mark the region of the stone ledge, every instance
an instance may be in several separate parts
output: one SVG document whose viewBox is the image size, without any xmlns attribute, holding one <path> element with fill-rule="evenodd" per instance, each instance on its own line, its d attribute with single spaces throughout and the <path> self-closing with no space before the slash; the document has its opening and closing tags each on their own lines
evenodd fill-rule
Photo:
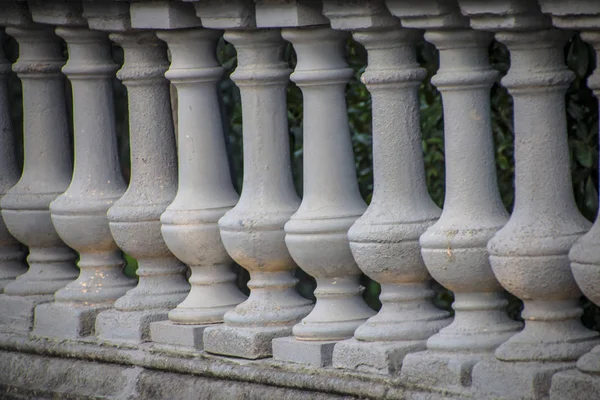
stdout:
<svg viewBox="0 0 600 400">
<path fill-rule="evenodd" d="M 201 392 L 204 399 L 223 399 L 224 392 L 234 398 L 241 398 L 242 393 L 252 393 L 248 398 L 315 399 L 346 399 L 357 398 L 388 399 L 405 399 L 406 390 L 397 377 L 388 377 L 336 370 L 332 368 L 316 368 L 276 362 L 269 359 L 253 361 L 211 355 L 203 352 L 193 353 L 156 349 L 150 344 L 139 345 L 135 348 L 89 344 L 71 341 L 54 341 L 43 339 L 29 339 L 24 336 L 9 334 L 0 334 L 0 398 L 26 398 L 35 391 L 36 398 L 52 398 L 58 394 L 62 398 L 87 398 L 100 394 L 110 398 L 119 399 L 123 398 L 142 399 L 162 398 L 165 388 L 171 388 L 169 392 L 178 391 L 173 398 L 188 398 Z M 99 388 L 106 393 L 90 393 L 91 388 Z M 132 375 L 127 379 L 122 378 L 124 371 Z"/>
</svg>

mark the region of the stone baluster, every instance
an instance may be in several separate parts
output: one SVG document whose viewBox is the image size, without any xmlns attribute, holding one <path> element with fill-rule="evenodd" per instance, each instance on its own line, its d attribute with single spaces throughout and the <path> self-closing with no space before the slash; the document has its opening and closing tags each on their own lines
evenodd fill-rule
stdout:
<svg viewBox="0 0 600 400">
<path fill-rule="evenodd" d="M 553 376 L 550 396 L 550 400 L 596 398 L 600 398 L 600 346 L 596 346 L 589 352 L 580 357 L 577 363 L 577 369 L 557 373 Z M 600 254 L 599 250 L 600 242 L 600 218 L 597 216 L 595 223 L 589 231 L 575 242 L 569 253 L 573 275 L 579 287 L 586 296 L 596 304 L 600 304 Z M 579 0 L 577 9 L 567 6 L 563 3 L 550 0 L 541 0 L 540 4 L 544 12 L 552 15 L 554 26 L 561 28 L 581 31 L 581 37 L 594 48 L 596 55 L 600 54 L 600 4 L 592 0 Z M 600 98 L 600 71 L 597 67 L 588 79 L 588 86 L 597 98 Z"/>
<path fill-rule="evenodd" d="M 515 157 L 515 203 L 513 212 L 508 222 L 488 243 L 491 266 L 498 281 L 509 291 L 524 301 L 523 317 L 525 324 L 523 331 L 513 336 L 495 351 L 496 359 L 482 361 L 474 367 L 472 376 L 474 389 L 480 392 L 507 398 L 539 397 L 546 396 L 552 374 L 563 369 L 574 367 L 576 359 L 597 344 L 597 333 L 586 329 L 581 323 L 582 310 L 579 304 L 580 293 L 569 266 L 568 252 L 574 241 L 589 228 L 589 224 L 577 209 L 573 196 L 566 128 L 565 92 L 573 78 L 573 73 L 565 67 L 563 50 L 568 37 L 566 32 L 551 28 L 549 17 L 541 13 L 537 3 L 504 1 L 490 9 L 484 4 L 470 0 L 464 0 L 460 2 L 463 14 L 471 15 L 471 26 L 477 29 L 496 31 L 496 39 L 507 46 L 511 56 L 511 68 L 501 82 L 512 94 L 514 105 Z"/>
<path fill-rule="evenodd" d="M 0 50 L 0 198 L 4 196 L 11 187 L 18 181 L 20 172 L 17 161 L 14 133 L 10 117 L 10 106 L 9 102 L 7 81 L 11 70 L 11 64 L 5 57 L 4 52 Z M 4 287 L 20 275 L 28 271 L 24 262 L 24 253 L 19 242 L 10 234 L 0 214 L 0 293 L 2 293 Z M 4 44 L 6 37 L 3 31 L 0 31 L 0 48 Z"/>
<path fill-rule="evenodd" d="M 66 190 L 70 181 L 72 169 L 72 160 L 67 118 L 64 78 L 60 71 L 65 61 L 62 53 L 61 42 L 51 28 L 41 27 L 24 21 L 20 25 L 7 28 L 6 33 L 16 39 L 19 44 L 19 58 L 12 68 L 22 81 L 24 126 L 24 166 L 21 178 L 2 198 L 2 215 L 7 228 L 15 238 L 29 247 L 28 271 L 4 287 L 4 294 L 0 296 L 0 324 L 3 330 L 27 331 L 32 328 L 35 305 L 52 301 L 54 293 L 76 278 L 79 274 L 74 262 L 76 255 L 59 237 L 52 223 L 49 208 L 50 203 Z"/>
<path fill-rule="evenodd" d="M 177 196 L 161 217 L 163 237 L 170 250 L 191 268 L 191 289 L 186 299 L 169 313 L 169 320 L 151 323 L 151 338 L 154 343 L 192 347 L 202 349 L 203 330 L 214 323 L 222 323 L 224 314 L 247 298 L 236 286 L 236 275 L 232 268 L 232 261 L 223 247 L 217 223 L 220 218 L 237 203 L 238 196 L 233 187 L 231 180 L 217 95 L 217 85 L 224 71 L 216 59 L 216 43 L 223 31 L 203 29 L 177 29 L 193 23 L 198 27 L 200 23 L 192 4 L 166 3 L 160 10 L 155 7 L 150 11 L 141 3 L 132 8 L 132 22 L 135 28 L 159 28 L 157 36 L 167 43 L 171 52 L 172 65 L 165 75 L 176 87 L 178 100 L 178 139 L 179 183 Z"/>
<path fill-rule="evenodd" d="M 331 29 L 326 18 L 322 16 L 319 2 L 291 1 L 284 7 L 273 6 L 267 1 L 257 3 L 257 17 L 259 26 L 267 27 L 286 26 L 282 33 L 283 37 L 294 45 L 298 60 L 292 79 L 301 88 L 303 95 L 303 119 L 304 194 L 300 207 L 285 226 L 285 241 L 292 257 L 304 271 L 317 279 L 316 306 L 308 316 L 293 327 L 293 336 L 275 339 L 273 343 L 273 357 L 277 360 L 312 364 L 319 366 L 331 363 L 331 354 L 336 341 L 351 337 L 357 327 L 374 313 L 361 298 L 362 290 L 358 280 L 361 273 L 352 257 L 347 238 L 348 228 L 365 209 L 365 205 L 358 191 L 348 124 L 344 90 L 352 72 L 344 60 L 344 50 L 348 35 Z"/>
<path fill-rule="evenodd" d="M 90 31 L 81 13 L 81 4 L 77 2 L 45 2 L 29 5 L 34 21 L 63 26 L 56 29 L 56 33 L 67 42 L 69 58 L 62 71 L 71 81 L 73 96 L 75 167 L 70 185 L 64 193 L 51 203 L 50 207 L 53 224 L 62 240 L 78 252 L 80 273 L 77 279 L 55 293 L 55 302 L 36 306 L 33 335 L 54 338 L 75 338 L 93 335 L 95 318 L 98 313 L 108 308 L 132 286 L 133 282 L 122 273 L 124 263 L 121 252 L 112 239 L 106 214 L 108 209 L 123 193 L 126 187 L 120 170 L 116 142 L 112 81 L 117 68 L 112 60 L 110 43 L 105 33 Z"/>
<path fill-rule="evenodd" d="M 510 320 L 505 309 L 507 304 L 502 286 L 497 282 L 490 265 L 486 247 L 489 240 L 508 220 L 508 215 L 501 201 L 497 184 L 490 112 L 490 89 L 499 74 L 489 65 L 488 50 L 493 34 L 469 29 L 468 19 L 464 18 L 456 4 L 434 0 L 422 2 L 418 5 L 390 0 L 386 3 L 393 14 L 401 18 L 404 27 L 427 28 L 425 38 L 439 49 L 440 67 L 432 82 L 441 93 L 444 113 L 446 188 L 444 206 L 441 218 L 420 237 L 422 255 L 428 270 L 436 280 L 454 293 L 454 322 L 427 340 L 427 351 L 409 355 L 404 359 L 401 377 L 408 382 L 461 390 L 471 382 L 471 368 L 484 357 L 493 357 L 493 351 L 522 328 L 520 323 Z"/>
<path fill-rule="evenodd" d="M 110 34 L 110 39 L 122 47 L 124 52 L 124 64 L 116 76 L 127 86 L 129 105 L 129 122 L 131 157 L 131 179 L 126 192 L 108 211 L 111 232 L 118 246 L 138 261 L 138 284 L 115 302 L 115 308 L 99 314 L 96 323 L 96 334 L 99 340 L 113 343 L 126 342 L 140 343 L 149 339 L 151 322 L 167 319 L 168 312 L 184 300 L 190 290 L 186 278 L 186 267 L 171 254 L 161 235 L 160 216 L 174 199 L 177 188 L 177 177 L 175 139 L 170 103 L 169 84 L 164 75 L 169 66 L 166 44 L 159 40 L 152 31 L 126 29 L 120 32 Z M 102 18 L 97 18 L 97 28 L 104 30 L 115 29 L 102 23 Z M 87 9 L 96 16 L 101 10 L 92 8 Z"/>
<path fill-rule="evenodd" d="M 204 334 L 204 349 L 213 353 L 253 359 L 271 356 L 272 350 L 272 338 L 289 335 L 294 324 L 307 315 L 311 308 L 311 302 L 301 297 L 295 290 L 294 272 L 296 265 L 290 256 L 285 244 L 283 226 L 297 209 L 299 201 L 293 185 L 288 137 L 286 99 L 285 91 L 290 72 L 283 60 L 284 43 L 278 30 L 255 29 L 254 6 L 251 1 L 245 1 L 215 9 L 205 2 L 196 3 L 197 12 L 205 27 L 220 29 L 227 28 L 224 38 L 235 46 L 238 54 L 238 66 L 231 78 L 240 89 L 242 105 L 244 161 L 243 187 L 239 202 L 219 220 L 222 241 L 229 255 L 239 264 L 250 272 L 249 287 L 251 291 L 249 298 L 224 315 L 225 325 L 207 328 Z"/>
<path fill-rule="evenodd" d="M 450 322 L 447 312 L 435 308 L 431 301 L 433 293 L 430 287 L 430 277 L 421 257 L 418 240 L 420 235 L 438 219 L 440 211 L 428 194 L 425 179 L 419 120 L 418 88 L 426 73 L 417 63 L 415 45 L 422 37 L 422 32 L 414 29 L 402 29 L 396 19 L 390 15 L 382 1 L 364 1 L 349 7 L 341 1 L 326 1 L 324 11 L 331 21 L 334 28 L 354 31 L 354 39 L 365 46 L 368 54 L 368 67 L 361 78 L 372 95 L 374 194 L 368 209 L 349 230 L 350 246 L 355 259 L 363 272 L 381 284 L 381 310 L 355 331 L 353 339 L 340 342 L 334 347 L 333 366 L 382 373 L 397 373 L 406 354 L 410 352 L 424 350 L 428 338 Z"/>
</svg>

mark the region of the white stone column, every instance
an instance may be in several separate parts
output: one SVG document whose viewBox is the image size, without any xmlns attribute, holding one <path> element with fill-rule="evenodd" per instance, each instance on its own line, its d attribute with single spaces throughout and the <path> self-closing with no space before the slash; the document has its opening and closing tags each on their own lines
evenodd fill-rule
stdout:
<svg viewBox="0 0 600 400">
<path fill-rule="evenodd" d="M 474 15 L 470 24 L 477 28 L 499 30 L 495 38 L 506 45 L 511 54 L 511 68 L 501 82 L 512 94 L 514 105 L 515 157 L 515 203 L 513 212 L 508 222 L 488 243 L 491 266 L 498 281 L 509 291 L 524 301 L 524 309 L 522 314 L 525 324 L 523 331 L 513 336 L 495 351 L 497 360 L 482 361 L 473 368 L 473 386 L 476 391 L 494 396 L 515 398 L 547 396 L 551 375 L 558 371 L 573 367 L 576 359 L 597 344 L 598 334 L 585 328 L 581 323 L 582 308 L 578 305 L 581 294 L 571 272 L 568 253 L 573 243 L 589 228 L 589 224 L 577 209 L 573 195 L 566 127 L 565 92 L 573 78 L 573 73 L 564 66 L 564 46 L 568 38 L 567 32 L 550 28 L 548 22 L 537 7 L 510 9 L 503 17 L 490 18 L 488 10 L 467 1 L 461 4 L 463 12 Z M 509 20 L 507 24 L 501 23 L 505 17 Z"/>
<path fill-rule="evenodd" d="M 151 32 L 137 31 L 110 34 L 110 38 L 124 49 L 125 63 L 116 76 L 127 86 L 129 105 L 129 122 L 131 157 L 131 179 L 126 192 L 108 211 L 111 232 L 118 246 L 138 261 L 138 284 L 115 302 L 115 309 L 99 313 L 96 323 L 96 335 L 100 341 L 115 342 L 142 342 L 149 339 L 149 324 L 154 321 L 167 319 L 167 313 L 185 299 L 190 288 L 185 275 L 186 267 L 170 253 L 161 235 L 160 216 L 174 199 L 177 189 L 177 175 L 175 141 L 170 103 L 169 84 L 164 75 L 169 66 L 166 45 Z"/>
<path fill-rule="evenodd" d="M 162 233 L 166 243 L 173 253 L 191 268 L 191 290 L 187 298 L 169 313 L 169 321 L 151 323 L 152 342 L 195 347 L 202 350 L 203 329 L 216 323 L 222 323 L 224 314 L 247 298 L 236 286 L 236 275 L 232 268 L 233 263 L 222 243 L 217 223 L 219 219 L 237 203 L 238 197 L 231 180 L 217 94 L 217 85 L 224 73 L 216 58 L 216 43 L 223 31 L 203 29 L 158 31 L 158 37 L 167 43 L 171 52 L 172 65 L 165 75 L 176 87 L 178 99 L 178 122 L 179 187 L 176 198 L 161 216 Z"/>
<path fill-rule="evenodd" d="M 11 64 L 5 57 L 4 52 L 0 50 L 0 198 L 4 196 L 10 188 L 12 188 L 18 180 L 20 173 L 17 161 L 16 151 L 13 128 L 10 117 L 10 106 L 8 94 L 8 86 L 7 82 L 11 69 Z M 0 294 L 5 286 L 17 277 L 28 270 L 24 262 L 24 253 L 20 243 L 11 235 L 0 214 Z M 6 37 L 2 29 L 0 32 L 0 48 L 4 44 Z"/>
<path fill-rule="evenodd" d="M 204 350 L 214 353 L 254 359 L 271 356 L 273 338 L 289 335 L 293 326 L 311 311 L 311 302 L 298 294 L 294 287 L 297 281 L 293 274 L 296 266 L 285 245 L 283 226 L 298 207 L 299 201 L 293 185 L 288 137 L 286 91 L 290 71 L 283 59 L 284 42 L 278 30 L 257 30 L 245 29 L 226 31 L 224 38 L 235 46 L 238 54 L 238 66 L 231 77 L 240 89 L 242 104 L 244 167 L 243 187 L 239 202 L 218 221 L 224 246 L 231 257 L 239 264 L 250 272 L 251 281 L 247 284 L 251 291 L 249 298 L 224 316 L 225 326 L 206 328 L 204 338 Z"/>
<path fill-rule="evenodd" d="M 490 90 L 499 73 L 491 68 L 488 58 L 488 47 L 493 37 L 490 33 L 470 30 L 466 19 L 460 15 L 458 7 L 448 7 L 437 15 L 427 15 L 428 8 L 400 8 L 401 4 L 391 10 L 398 16 L 409 15 L 401 20 L 405 26 L 429 28 L 424 37 L 439 49 L 440 67 L 432 81 L 441 93 L 443 104 L 445 143 L 445 195 L 444 208 L 440 219 L 420 237 L 423 259 L 433 278 L 453 292 L 455 316 L 452 324 L 427 340 L 427 351 L 408 355 L 404 360 L 401 376 L 405 381 L 459 391 L 470 385 L 472 366 L 484 357 L 491 358 L 495 349 L 522 328 L 522 324 L 509 319 L 505 309 L 507 304 L 502 286 L 498 283 L 491 268 L 486 247 L 489 240 L 508 220 L 508 215 L 501 201 L 496 178 L 496 167 L 490 115 Z M 415 17 L 419 9 L 423 15 Z"/>
<path fill-rule="evenodd" d="M 426 73 L 417 63 L 416 44 L 422 37 L 422 31 L 401 28 L 395 23 L 383 28 L 358 30 L 354 34 L 355 40 L 364 45 L 368 53 L 368 66 L 361 78 L 371 93 L 373 114 L 373 152 L 374 190 L 372 200 L 365 214 L 356 221 L 349 231 L 350 247 L 355 258 L 362 271 L 381 285 L 381 310 L 355 331 L 353 339 L 340 342 L 334 348 L 333 367 L 356 369 L 373 372 L 391 374 L 398 373 L 404 357 L 409 352 L 424 350 L 426 340 L 440 329 L 450 323 L 448 312 L 436 308 L 432 303 L 433 291 L 430 287 L 430 278 L 420 253 L 418 238 L 440 216 L 440 211 L 427 192 L 425 177 L 419 120 L 418 88 Z"/>
<path fill-rule="evenodd" d="M 317 302 L 311 313 L 293 328 L 294 337 L 274 340 L 274 359 L 279 360 L 312 364 L 317 366 L 331 363 L 331 354 L 336 341 L 351 338 L 358 326 L 375 313 L 362 299 L 362 288 L 359 283 L 361 272 L 353 258 L 349 246 L 347 234 L 349 228 L 367 207 L 359 194 L 347 116 L 345 97 L 345 87 L 352 73 L 344 58 L 345 45 L 349 35 L 343 32 L 334 31 L 328 26 L 283 29 L 283 37 L 294 45 L 298 61 L 296 68 L 291 78 L 301 88 L 303 95 L 303 161 L 304 193 L 301 205 L 285 227 L 287 245 L 293 258 L 304 271 L 316 278 L 317 284 L 315 295 Z"/>
<path fill-rule="evenodd" d="M 124 192 L 126 187 L 120 168 L 117 149 L 113 97 L 112 80 L 118 68 L 112 61 L 111 48 L 107 34 L 83 28 L 58 27 L 55 32 L 67 42 L 70 59 L 61 71 L 70 79 L 73 92 L 73 106 L 75 142 L 75 169 L 69 189 L 50 204 L 52 220 L 60 237 L 79 254 L 80 277 L 55 293 L 55 303 L 41 305 L 36 308 L 33 335 L 56 338 L 75 338 L 93 335 L 96 315 L 101 311 L 111 308 L 115 301 L 136 283 L 123 274 L 124 261 L 120 250 L 112 238 L 106 212 Z"/>
<path fill-rule="evenodd" d="M 32 327 L 34 307 L 39 303 L 52 301 L 54 293 L 79 276 L 74 262 L 76 255 L 59 237 L 51 221 L 49 204 L 67 189 L 71 178 L 72 160 L 67 120 L 64 77 L 59 70 L 64 64 L 60 41 L 51 28 L 22 28 L 12 27 L 6 29 L 7 34 L 14 37 L 19 44 L 19 58 L 12 68 L 21 79 L 23 91 L 24 139 L 24 166 L 22 176 L 15 186 L 10 189 L 2 199 L 2 215 L 7 228 L 15 238 L 29 247 L 28 263 L 30 269 L 4 288 L 4 295 L 0 295 L 0 324 L 3 330 L 28 330 Z"/>
</svg>

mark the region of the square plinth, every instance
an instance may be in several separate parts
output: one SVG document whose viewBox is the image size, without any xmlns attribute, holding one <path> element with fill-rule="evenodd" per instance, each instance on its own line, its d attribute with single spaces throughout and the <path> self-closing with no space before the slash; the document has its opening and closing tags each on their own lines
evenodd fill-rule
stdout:
<svg viewBox="0 0 600 400">
<path fill-rule="evenodd" d="M 67 303 L 61 303 L 53 302 L 38 305 L 35 309 L 34 326 L 31 335 L 35 337 L 62 339 L 79 339 L 94 335 L 96 318 L 99 313 L 110 308 L 108 305 L 97 306 L 90 306 Z"/>
<path fill-rule="evenodd" d="M 45 303 L 52 302 L 54 299 L 52 295 L 38 296 L 15 296 L 3 294 L 0 297 L 0 331 L 5 332 L 16 332 L 23 333 L 28 332 L 32 329 L 34 320 L 34 310 L 36 306 Z"/>
<path fill-rule="evenodd" d="M 412 352 L 420 351 L 425 349 L 425 341 L 389 342 L 366 342 L 353 339 L 338 342 L 335 347 L 333 353 L 333 367 L 338 368 L 349 369 L 363 372 L 383 374 L 391 375 L 399 373 L 401 366 L 406 355 Z"/>
<path fill-rule="evenodd" d="M 203 350 L 203 336 L 205 329 L 214 325 L 187 325 L 175 324 L 170 321 L 159 321 L 150 323 L 151 340 L 155 343 L 163 345 L 178 346 L 199 350 Z"/>
<path fill-rule="evenodd" d="M 575 362 L 504 362 L 494 358 L 479 362 L 474 367 L 472 373 L 472 389 L 474 393 L 474 398 L 492 398 L 498 400 L 544 399 L 548 398 L 552 377 L 556 373 L 575 368 Z"/>
<path fill-rule="evenodd" d="M 589 374 L 578 370 L 569 370 L 555 374 L 552 378 L 552 382 L 550 392 L 550 400 L 579 400 L 600 399 L 600 375 Z"/>
<path fill-rule="evenodd" d="M 210 353 L 249 359 L 256 359 L 270 357 L 272 356 L 272 343 L 273 339 L 290 335 L 291 333 L 291 327 L 281 328 L 236 328 L 225 325 L 221 325 L 206 328 L 204 332 L 204 350 Z"/>
<path fill-rule="evenodd" d="M 470 354 L 447 352 L 427 351 L 423 351 L 407 355 L 404 360 L 401 373 L 401 379 L 406 382 L 423 387 L 430 387 L 455 391 L 462 391 L 470 388 L 472 380 L 472 371 L 475 364 L 486 359 L 491 359 L 495 356 L 491 353 L 477 354 Z"/>
<path fill-rule="evenodd" d="M 289 362 L 321 367 L 330 366 L 332 362 L 333 351 L 337 341 L 304 341 L 298 340 L 293 337 L 284 337 L 273 340 L 273 359 L 277 361 Z"/>
<path fill-rule="evenodd" d="M 152 322 L 166 320 L 168 315 L 168 310 L 164 309 L 154 310 L 132 311 L 122 311 L 114 309 L 110 309 L 102 312 L 97 316 L 95 328 L 96 336 L 100 342 L 104 343 L 120 345 L 121 344 L 139 344 L 150 340 L 150 325 Z"/>
</svg>

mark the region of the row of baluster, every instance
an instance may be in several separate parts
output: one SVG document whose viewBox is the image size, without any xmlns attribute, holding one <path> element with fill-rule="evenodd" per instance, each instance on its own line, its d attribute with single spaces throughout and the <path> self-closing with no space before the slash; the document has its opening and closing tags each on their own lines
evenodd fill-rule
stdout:
<svg viewBox="0 0 600 400">
<path fill-rule="evenodd" d="M 353 37 L 368 51 L 368 66 L 362 78 L 372 96 L 374 193 L 368 208 L 358 192 L 344 93 L 352 72 L 343 58 L 349 29 L 335 17 L 345 9 L 325 1 L 325 14 L 333 23 L 278 29 L 227 29 L 223 36 L 237 51 L 238 66 L 231 77 L 240 90 L 243 116 L 243 189 L 238 197 L 231 180 L 216 87 L 224 72 L 214 53 L 221 32 L 202 19 L 205 28 L 94 30 L 75 22 L 55 26 L 10 22 L 5 32 L 19 43 L 19 57 L 15 65 L 1 59 L 0 122 L 1 263 L 0 330 L 28 332 L 37 337 L 90 338 L 108 342 L 159 342 L 200 346 L 213 353 L 249 358 L 268 357 L 302 363 L 303 349 L 317 349 L 319 363 L 388 373 L 397 371 L 403 361 L 422 376 L 423 359 L 460 358 L 468 365 L 492 355 L 504 362 L 572 363 L 598 343 L 598 334 L 581 325 L 580 292 L 599 302 L 600 261 L 598 223 L 592 229 L 575 205 L 570 177 L 564 95 L 574 76 L 565 65 L 562 51 L 570 32 L 553 27 L 534 5 L 528 29 L 498 29 L 495 38 L 509 48 L 512 66 L 502 82 L 514 99 L 515 161 L 515 206 L 509 217 L 498 194 L 490 116 L 490 89 L 499 76 L 488 61 L 488 47 L 494 36 L 480 19 L 466 18 L 457 6 L 448 11 L 450 26 L 412 20 L 400 2 L 368 2 L 383 22 L 378 27 L 353 29 Z M 444 117 L 446 187 L 443 212 L 433 203 L 426 188 L 419 122 L 419 86 L 426 74 L 416 60 L 416 46 L 424 33 L 416 28 L 428 28 L 424 37 L 440 51 L 440 68 L 431 81 L 442 94 Z M 290 78 L 303 92 L 304 195 L 300 200 L 295 191 L 291 174 L 285 92 Z M 112 81 L 115 74 L 128 89 L 131 178 L 127 187 L 120 172 L 116 141 Z M 12 68 L 22 82 L 24 125 L 24 168 L 18 172 L 10 123 L 6 81 Z M 432 304 L 431 277 L 454 293 L 454 319 Z M 362 299 L 361 272 L 381 284 L 381 310 L 375 314 Z M 294 270 L 298 266 L 317 280 L 316 305 L 296 293 Z M 507 317 L 504 289 L 524 300 L 523 326 Z M 70 152 L 64 78 L 70 79 L 73 95 L 74 158 Z M 251 273 L 249 298 L 236 287 L 233 260 Z M 137 284 L 123 274 L 122 250 L 139 261 Z M 168 83 L 176 86 L 178 131 L 175 141 Z M 283 59 L 285 41 L 292 42 L 298 61 L 293 73 Z M 103 10 L 84 2 L 82 18 L 89 27 Z M 110 40 L 123 48 L 125 61 L 120 71 L 112 60 Z M 47 5 L 32 2 L 27 14 L 43 23 Z M 584 31 L 582 37 L 599 50 L 600 35 Z M 589 78 L 590 89 L 600 90 L 598 73 Z M 68 60 L 63 60 L 61 37 L 68 45 Z M 25 264 L 20 242 L 30 250 Z M 211 7 L 197 6 L 199 17 Z M 407 21 L 402 28 L 392 14 Z"/>
</svg>

